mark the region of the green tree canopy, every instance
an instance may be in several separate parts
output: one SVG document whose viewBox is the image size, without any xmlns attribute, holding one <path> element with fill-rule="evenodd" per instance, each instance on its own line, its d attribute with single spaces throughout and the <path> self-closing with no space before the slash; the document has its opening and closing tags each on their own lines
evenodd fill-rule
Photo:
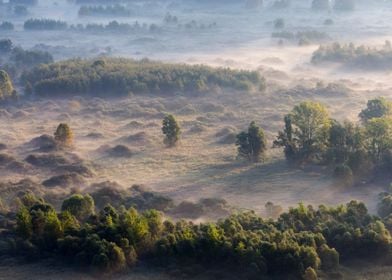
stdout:
<svg viewBox="0 0 392 280">
<path fill-rule="evenodd" d="M 305 101 L 294 107 L 290 114 L 284 117 L 285 127 L 284 131 L 279 132 L 277 139 L 274 143 L 275 146 L 282 146 L 285 148 L 286 158 L 298 160 L 307 160 L 315 157 L 319 158 L 321 153 L 325 150 L 328 144 L 328 135 L 331 122 L 327 109 L 320 103 L 317 102 Z"/>
<path fill-rule="evenodd" d="M 173 115 L 169 114 L 163 119 L 162 127 L 162 131 L 165 136 L 164 142 L 167 146 L 171 147 L 175 145 L 178 142 L 179 138 L 181 132 L 180 127 L 177 121 Z"/>
<path fill-rule="evenodd" d="M 255 162 L 262 160 L 264 160 L 265 156 L 266 146 L 266 140 L 263 129 L 257 126 L 253 120 L 249 126 L 247 132 L 242 132 L 237 135 L 237 139 L 235 144 L 236 144 L 238 152 L 238 156 L 245 158 L 250 161 Z"/>
<path fill-rule="evenodd" d="M 383 97 L 379 97 L 368 101 L 367 103 L 367 107 L 360 112 L 359 116 L 362 122 L 365 123 L 374 118 L 380 118 L 386 116 L 390 116 L 392 113 L 392 102 L 387 100 Z"/>
<path fill-rule="evenodd" d="M 0 70 L 0 100 L 3 100 L 7 98 L 11 97 L 15 95 L 15 92 L 11 79 L 6 71 L 2 70 Z"/>
<path fill-rule="evenodd" d="M 59 146 L 60 147 L 68 147 L 72 146 L 73 140 L 73 133 L 71 129 L 68 124 L 64 123 L 60 123 L 57 128 L 54 134 L 54 137 L 56 142 Z"/>
</svg>

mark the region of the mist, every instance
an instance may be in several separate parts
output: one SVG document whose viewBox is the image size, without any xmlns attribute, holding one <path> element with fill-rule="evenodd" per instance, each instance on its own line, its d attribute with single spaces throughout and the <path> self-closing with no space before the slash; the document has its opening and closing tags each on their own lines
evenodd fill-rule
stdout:
<svg viewBox="0 0 392 280">
<path fill-rule="evenodd" d="M 387 232 L 392 228 L 389 216 L 391 150 L 392 80 L 391 1 L 339 0 L 245 0 L 231 1 L 161 0 L 149 1 L 61 0 L 0 0 L 0 201 L 0 216 L 11 220 L 4 225 L 5 238 L 13 238 L 13 230 L 18 227 L 17 214 L 28 206 L 26 196 L 35 203 L 49 203 L 57 213 L 64 213 L 64 202 L 72 196 L 91 196 L 94 201 L 91 220 L 76 217 L 81 225 L 98 220 L 108 204 L 117 209 L 133 207 L 141 213 L 158 210 L 162 218 L 175 222 L 186 221 L 202 227 L 240 213 L 254 213 L 266 221 L 279 223 L 299 205 L 338 207 L 353 200 L 363 202 L 375 223 L 383 221 Z M 133 248 L 126 258 L 140 253 L 141 265 L 131 262 L 136 268 L 130 275 L 120 274 L 125 279 L 197 279 L 213 279 L 214 272 L 182 274 L 174 269 L 158 268 L 148 262 L 148 250 L 161 240 L 150 237 Z M 310 150 L 304 152 L 300 122 L 295 123 L 295 114 L 303 106 L 320 107 L 326 118 L 314 130 L 321 131 Z M 7 279 L 24 279 L 32 271 L 50 271 L 57 274 L 62 268 L 62 262 L 22 264 L 11 256 L 0 262 L 0 272 Z M 390 269 L 383 270 L 385 263 L 366 264 L 364 269 L 356 271 L 357 264 L 342 263 L 336 270 L 345 279 L 364 279 L 366 272 L 377 270 L 378 279 L 386 279 Z M 251 151 L 245 157 L 240 135 L 251 135 L 252 120 L 261 132 L 263 150 L 253 162 Z M 76 271 L 67 266 L 63 279 L 87 279 L 95 274 Z M 178 127 L 173 144 L 163 128 L 170 115 L 176 120 L 170 127 Z M 327 279 L 337 279 L 322 265 L 308 266 Z M 372 118 L 386 122 L 383 132 L 372 130 Z M 333 142 L 335 127 L 344 130 L 342 141 Z M 290 275 L 296 279 L 307 279 L 305 268 Z M 378 133 L 386 136 L 379 142 L 369 142 Z M 62 124 L 70 131 L 62 141 Z M 357 143 L 349 137 L 350 133 L 360 138 Z M 43 273 L 39 279 L 56 279 Z M 346 150 L 342 151 L 335 147 L 342 142 Z M 32 236 L 28 242 L 39 248 Z M 7 271 L 7 260 L 15 265 Z M 224 269 L 221 277 L 232 276 Z M 257 273 L 264 271 L 258 262 Z M 291 120 L 295 137 L 290 134 Z"/>
</svg>

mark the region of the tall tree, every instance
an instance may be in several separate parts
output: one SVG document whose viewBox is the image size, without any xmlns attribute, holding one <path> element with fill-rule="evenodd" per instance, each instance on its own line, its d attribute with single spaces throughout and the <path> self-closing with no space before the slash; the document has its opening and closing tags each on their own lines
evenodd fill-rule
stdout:
<svg viewBox="0 0 392 280">
<path fill-rule="evenodd" d="M 326 149 L 328 142 L 328 134 L 331 123 L 327 109 L 321 103 L 306 101 L 294 107 L 290 114 L 285 117 L 285 130 L 279 133 L 277 139 L 274 143 L 275 146 L 283 146 L 285 149 L 286 157 L 289 159 L 293 159 L 306 160 L 316 156 L 317 158 Z"/>
<path fill-rule="evenodd" d="M 60 123 L 56 130 L 54 134 L 55 140 L 59 147 L 68 147 L 72 146 L 73 140 L 73 133 L 71 129 L 68 124 L 64 123 Z"/>
<path fill-rule="evenodd" d="M 178 142 L 181 131 L 180 127 L 176 120 L 174 116 L 170 114 L 166 116 L 163 120 L 162 127 L 162 131 L 165 136 L 164 143 L 169 147 L 173 147 Z"/>
<path fill-rule="evenodd" d="M 239 156 L 247 159 L 253 162 L 259 162 L 260 160 L 264 160 L 265 156 L 266 146 L 266 140 L 263 129 L 257 126 L 253 120 L 249 126 L 247 132 L 242 132 L 237 135 L 237 139 L 236 144 Z"/>
<path fill-rule="evenodd" d="M 7 72 L 3 70 L 0 70 L 0 100 L 2 100 L 11 97 L 15 95 L 15 91 L 11 80 Z"/>
</svg>

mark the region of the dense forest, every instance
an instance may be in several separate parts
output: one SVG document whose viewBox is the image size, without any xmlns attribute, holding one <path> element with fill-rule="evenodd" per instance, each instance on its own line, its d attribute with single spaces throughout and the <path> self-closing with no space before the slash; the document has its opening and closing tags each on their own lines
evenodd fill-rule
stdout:
<svg viewBox="0 0 392 280">
<path fill-rule="evenodd" d="M 187 274 L 196 274 L 205 269 L 218 269 L 227 273 L 234 273 L 248 279 L 264 279 L 266 275 L 283 277 L 288 275 L 299 278 L 311 274 L 316 275 L 316 270 L 321 275 L 336 271 L 341 261 L 353 258 L 374 261 L 382 257 L 386 263 L 390 258 L 391 236 L 380 218 L 369 215 L 364 204 L 354 201 L 334 208 L 321 205 L 317 208 L 301 204 L 285 213 L 276 220 L 264 220 L 252 212 L 238 213 L 217 222 L 197 224 L 185 221 L 173 222 L 164 218 L 161 213 L 155 210 L 138 211 L 134 208 L 114 207 L 107 205 L 96 211 L 93 198 L 89 195 L 75 194 L 64 200 L 59 213 L 49 204 L 31 194 L 27 193 L 18 199 L 18 212 L 16 216 L 3 207 L 3 217 L 0 246 L 2 255 L 7 254 L 22 256 L 27 259 L 36 260 L 42 258 L 60 258 L 76 266 L 107 271 L 117 271 L 131 268 L 140 263 L 147 263 L 155 266 L 181 269 L 187 266 Z M 384 211 L 384 216 L 390 214 Z"/>
<path fill-rule="evenodd" d="M 169 64 L 145 60 L 138 61 L 130 59 L 105 58 L 96 60 L 72 60 L 39 66 L 28 71 L 22 75 L 22 82 L 31 84 L 35 94 L 41 96 L 63 96 L 92 94 L 93 95 L 126 95 L 132 93 L 164 93 L 175 92 L 198 93 L 210 91 L 217 87 L 248 91 L 254 89 L 263 89 L 265 82 L 258 72 L 235 70 L 197 65 L 193 66 L 180 64 Z"/>
</svg>

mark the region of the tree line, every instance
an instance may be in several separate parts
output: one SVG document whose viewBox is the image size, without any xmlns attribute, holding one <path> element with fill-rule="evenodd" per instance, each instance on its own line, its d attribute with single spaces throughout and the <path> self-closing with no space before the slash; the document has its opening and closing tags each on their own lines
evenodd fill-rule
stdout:
<svg viewBox="0 0 392 280">
<path fill-rule="evenodd" d="M 142 60 L 137 60 L 117 58 L 106 58 L 98 60 L 88 60 L 76 59 L 38 66 L 24 73 L 21 78 L 23 84 L 31 84 L 34 94 L 41 96 L 52 96 L 87 95 L 109 96 L 114 95 L 127 95 L 131 93 L 169 93 L 178 92 L 201 93 L 211 91 L 218 87 L 246 91 L 254 89 L 264 89 L 265 81 L 257 71 L 233 70 L 226 68 L 216 68 L 200 65 L 170 64 L 151 61 L 146 59 Z"/>
<path fill-rule="evenodd" d="M 236 274 L 248 279 L 263 279 L 267 276 L 284 277 L 289 275 L 295 279 L 312 279 L 307 277 L 332 272 L 338 269 L 341 260 L 356 259 L 371 261 L 380 258 L 390 259 L 391 235 L 380 218 L 369 215 L 364 204 L 354 201 L 334 208 L 321 205 L 317 208 L 300 204 L 284 213 L 276 220 L 266 220 L 251 212 L 241 212 L 215 222 L 197 224 L 182 220 L 175 222 L 163 218 L 162 214 L 155 210 L 138 211 L 134 208 L 127 209 L 122 206 L 115 208 L 109 204 L 97 210 L 91 195 L 74 194 L 64 200 L 59 212 L 51 205 L 29 193 L 18 198 L 19 211 L 16 216 L 8 214 L 9 223 L 2 223 L 5 227 L 0 235 L 1 255 L 11 254 L 23 256 L 31 260 L 50 257 L 57 258 L 79 267 L 112 272 L 131 268 L 140 263 L 146 263 L 160 267 L 192 268 L 192 273 L 199 273 L 207 269 L 224 271 Z"/>
</svg>

